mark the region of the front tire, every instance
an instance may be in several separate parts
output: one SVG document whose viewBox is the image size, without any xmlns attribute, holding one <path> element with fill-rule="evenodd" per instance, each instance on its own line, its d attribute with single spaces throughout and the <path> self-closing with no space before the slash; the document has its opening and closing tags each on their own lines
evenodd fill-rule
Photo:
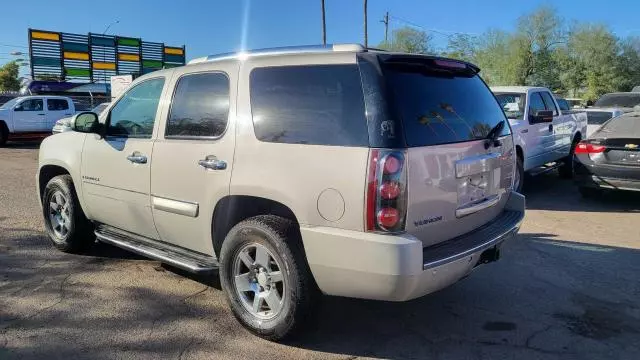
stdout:
<svg viewBox="0 0 640 360">
<path fill-rule="evenodd" d="M 225 239 L 220 252 L 220 273 L 221 283 L 232 311 L 234 315 L 245 328 L 260 337 L 274 341 L 280 340 L 292 334 L 303 324 L 305 319 L 311 311 L 313 300 L 316 295 L 317 289 L 307 264 L 299 237 L 298 229 L 292 221 L 276 216 L 258 216 L 241 222 L 232 228 Z"/>
<path fill-rule="evenodd" d="M 87 219 L 79 203 L 75 190 L 72 179 L 70 175 L 61 175 L 53 178 L 48 182 L 44 190 L 42 201 L 43 214 L 46 232 L 55 247 L 64 252 L 76 253 L 81 252 L 87 249 L 95 242 L 95 238 L 92 233 L 92 228 L 91 224 Z"/>
<path fill-rule="evenodd" d="M 8 138 L 9 133 L 6 125 L 4 122 L 0 122 L 0 147 L 4 147 L 6 145 Z"/>
</svg>

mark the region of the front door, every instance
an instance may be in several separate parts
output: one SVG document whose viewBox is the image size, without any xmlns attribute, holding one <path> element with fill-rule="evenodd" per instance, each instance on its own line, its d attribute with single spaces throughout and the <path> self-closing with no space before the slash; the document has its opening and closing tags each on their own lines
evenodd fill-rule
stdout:
<svg viewBox="0 0 640 360">
<path fill-rule="evenodd" d="M 532 115 L 541 110 L 547 110 L 540 92 L 531 92 L 527 102 L 528 106 L 528 112 L 529 130 L 526 137 L 527 153 L 525 168 L 528 169 L 541 166 L 550 161 L 554 144 L 553 123 L 532 123 Z"/>
<path fill-rule="evenodd" d="M 152 162 L 154 131 L 157 126 L 156 120 L 160 101 L 166 81 L 164 77 L 157 77 L 140 82 L 129 89 L 111 109 L 106 119 L 108 125 L 105 139 L 93 134 L 88 134 L 84 146 L 81 172 L 83 184 L 83 192 L 92 220 L 154 239 L 158 238 L 153 221 L 150 205 L 150 167 Z"/>
<path fill-rule="evenodd" d="M 550 150 L 553 154 L 553 160 L 559 159 L 565 156 L 569 153 L 568 149 L 571 144 L 571 131 L 566 128 L 570 126 L 565 119 L 565 116 L 560 116 L 559 111 L 552 97 L 551 93 L 545 91 L 541 93 L 547 110 L 553 111 L 553 120 L 552 124 L 553 136 L 553 144 Z"/>
<path fill-rule="evenodd" d="M 30 98 L 15 106 L 13 115 L 15 132 L 44 132 L 44 123 L 46 120 L 46 114 L 44 108 L 44 103 L 42 98 Z"/>
<path fill-rule="evenodd" d="M 175 89 L 170 108 L 163 117 L 167 119 L 166 124 L 160 126 L 158 136 L 154 146 L 154 159 L 151 169 L 151 198 L 154 220 L 161 240 L 208 255 L 213 255 L 212 230 L 213 211 L 217 202 L 229 194 L 229 190 L 235 141 L 234 116 L 238 66 L 234 64 L 220 65 L 219 71 L 190 73 L 188 68 L 176 69 L 173 81 Z"/>
<path fill-rule="evenodd" d="M 67 99 L 59 98 L 46 98 L 47 105 L 46 122 L 46 129 L 51 130 L 55 124 L 57 120 L 67 117 L 71 116 L 74 114 L 70 111 L 70 107 Z"/>
</svg>

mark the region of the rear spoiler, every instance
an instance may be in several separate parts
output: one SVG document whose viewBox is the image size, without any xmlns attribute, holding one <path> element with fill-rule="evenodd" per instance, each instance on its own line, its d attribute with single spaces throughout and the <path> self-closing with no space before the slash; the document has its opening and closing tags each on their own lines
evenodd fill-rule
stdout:
<svg viewBox="0 0 640 360">
<path fill-rule="evenodd" d="M 389 64 L 397 64 L 418 65 L 423 64 L 431 67 L 444 69 L 452 71 L 469 71 L 475 74 L 479 73 L 481 69 L 477 66 L 471 63 L 461 60 L 454 59 L 434 56 L 413 54 L 405 54 L 381 53 L 379 56 L 381 62 Z"/>
</svg>

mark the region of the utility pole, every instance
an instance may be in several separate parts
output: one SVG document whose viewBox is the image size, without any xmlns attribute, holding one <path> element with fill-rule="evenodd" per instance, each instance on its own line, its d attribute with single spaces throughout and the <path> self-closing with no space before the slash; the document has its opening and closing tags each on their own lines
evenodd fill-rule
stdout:
<svg viewBox="0 0 640 360">
<path fill-rule="evenodd" d="M 384 41 L 386 45 L 388 41 L 388 35 L 389 17 L 389 13 L 388 10 L 385 14 L 384 18 L 380 21 L 385 24 L 385 32 Z"/>
<path fill-rule="evenodd" d="M 367 48 L 368 48 L 368 41 L 367 16 L 367 0 L 364 0 L 364 47 Z"/>
<path fill-rule="evenodd" d="M 325 0 L 321 0 L 322 21 L 322 37 L 323 45 L 326 45 L 326 30 L 325 11 Z"/>
</svg>

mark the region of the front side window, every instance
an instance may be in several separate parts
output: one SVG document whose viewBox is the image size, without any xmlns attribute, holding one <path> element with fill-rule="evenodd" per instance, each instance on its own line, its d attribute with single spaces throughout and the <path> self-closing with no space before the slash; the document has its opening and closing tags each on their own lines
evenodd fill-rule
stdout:
<svg viewBox="0 0 640 360">
<path fill-rule="evenodd" d="M 217 137 L 222 135 L 226 128 L 228 119 L 230 99 L 229 77 L 222 73 L 200 73 L 182 76 L 179 80 L 174 95 L 165 133 L 165 137 Z"/>
<path fill-rule="evenodd" d="M 69 105 L 66 99 L 47 99 L 47 109 L 50 111 L 62 111 L 67 110 L 69 109 Z"/>
<path fill-rule="evenodd" d="M 540 94 L 541 93 L 533 93 L 530 95 L 529 104 L 529 111 L 530 115 L 534 115 L 537 111 L 547 110 L 543 100 Z"/>
<path fill-rule="evenodd" d="M 257 68 L 252 71 L 250 77 L 251 105 L 255 134 L 260 141 L 282 143 L 345 146 L 368 146 L 368 130 L 365 115 L 364 99 L 359 71 L 355 64 L 290 66 Z"/>
<path fill-rule="evenodd" d="M 15 110 L 18 111 L 43 111 L 43 100 L 41 99 L 29 99 L 24 101 L 17 106 Z"/>
<path fill-rule="evenodd" d="M 152 134 L 157 110 L 165 80 L 162 78 L 155 78 L 139 83 L 125 93 L 115 106 L 111 110 L 109 117 L 109 126 L 107 134 L 114 136 L 131 137 L 150 138 Z"/>
</svg>

